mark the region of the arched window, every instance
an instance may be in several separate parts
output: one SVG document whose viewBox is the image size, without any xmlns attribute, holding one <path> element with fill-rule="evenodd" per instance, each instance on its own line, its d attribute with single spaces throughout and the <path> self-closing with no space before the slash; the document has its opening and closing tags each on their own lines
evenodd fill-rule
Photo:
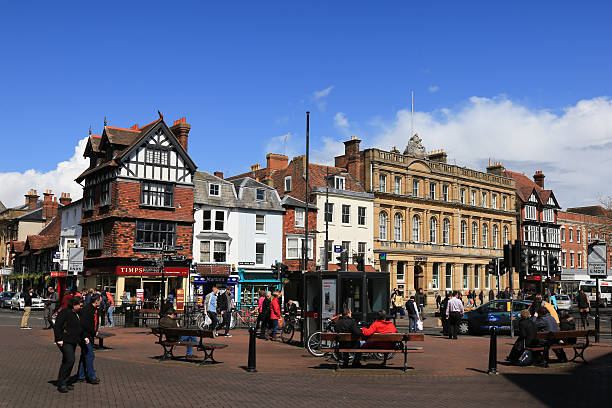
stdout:
<svg viewBox="0 0 612 408">
<path fill-rule="evenodd" d="M 387 213 L 383 211 L 381 211 L 379 215 L 379 239 L 382 240 L 386 240 L 387 238 Z"/>
<path fill-rule="evenodd" d="M 473 222 L 472 225 L 472 245 L 473 247 L 477 247 L 478 245 L 478 241 L 477 243 L 478 237 L 478 227 L 476 222 Z"/>
<path fill-rule="evenodd" d="M 461 244 L 462 246 L 466 246 L 467 238 L 467 224 L 465 221 L 461 221 Z"/>
<path fill-rule="evenodd" d="M 394 240 L 397 241 L 402 241 L 402 217 L 401 213 L 396 213 L 394 216 Z"/>
<path fill-rule="evenodd" d="M 498 248 L 498 227 L 497 225 L 493 225 L 492 230 L 492 241 L 493 248 Z"/>
<path fill-rule="evenodd" d="M 414 215 L 412 219 L 412 241 L 415 242 L 420 242 L 420 219 L 418 215 Z"/>
<path fill-rule="evenodd" d="M 482 227 L 482 247 L 486 248 L 487 246 L 488 248 L 488 226 L 485 222 Z"/>
<path fill-rule="evenodd" d="M 430 242 L 432 243 L 436 243 L 437 229 L 437 221 L 435 217 L 431 217 L 430 220 Z"/>
<path fill-rule="evenodd" d="M 444 245 L 448 245 L 450 241 L 450 222 L 448 219 L 444 219 L 443 224 L 443 243 Z"/>
<path fill-rule="evenodd" d="M 504 226 L 503 231 L 503 239 L 504 245 L 509 243 L 509 231 L 507 226 Z"/>
</svg>

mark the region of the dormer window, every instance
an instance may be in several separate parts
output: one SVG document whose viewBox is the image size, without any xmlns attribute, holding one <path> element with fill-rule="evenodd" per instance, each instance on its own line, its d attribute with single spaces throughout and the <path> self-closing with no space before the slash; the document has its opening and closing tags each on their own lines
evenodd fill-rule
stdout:
<svg viewBox="0 0 612 408">
<path fill-rule="evenodd" d="M 284 180 L 285 184 L 285 191 L 287 192 L 291 191 L 292 187 L 292 180 L 291 176 L 286 176 Z"/>
<path fill-rule="evenodd" d="M 220 185 L 218 184 L 210 183 L 209 186 L 209 196 L 220 196 Z"/>
<path fill-rule="evenodd" d="M 525 206 L 525 219 L 536 220 L 536 207 L 534 206 L 529 205 Z"/>
<path fill-rule="evenodd" d="M 265 198 L 265 190 L 263 189 L 257 189 L 256 192 L 256 199 L 259 201 L 263 201 Z"/>
<path fill-rule="evenodd" d="M 344 190 L 345 188 L 345 177 L 335 176 L 334 179 L 334 185 L 335 189 Z"/>
</svg>

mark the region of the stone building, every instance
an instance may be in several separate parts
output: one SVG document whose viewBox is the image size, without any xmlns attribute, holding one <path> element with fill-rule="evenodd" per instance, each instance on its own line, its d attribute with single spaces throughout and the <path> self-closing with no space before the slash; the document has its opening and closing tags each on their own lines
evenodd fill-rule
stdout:
<svg viewBox="0 0 612 408">
<path fill-rule="evenodd" d="M 492 164 L 483 172 L 447 163 L 447 154 L 442 150 L 427 153 L 416 133 L 410 140 L 403 154 L 395 148 L 390 151 L 373 148 L 360 150 L 360 141 L 355 136 L 345 143 L 345 154 L 335 158 L 336 167 L 344 168 L 374 195 L 374 250 L 377 268 L 390 274 L 390 287 L 399 289 L 406 296 L 423 287 L 430 295 L 451 290 L 487 290 L 498 285 L 487 273 L 485 267 L 491 259 L 503 257 L 503 245 L 516 235 L 515 182 L 501 173 L 504 168 L 498 163 Z M 508 274 L 501 277 L 500 289 L 508 285 Z M 519 280 L 515 277 L 515 289 Z"/>
</svg>

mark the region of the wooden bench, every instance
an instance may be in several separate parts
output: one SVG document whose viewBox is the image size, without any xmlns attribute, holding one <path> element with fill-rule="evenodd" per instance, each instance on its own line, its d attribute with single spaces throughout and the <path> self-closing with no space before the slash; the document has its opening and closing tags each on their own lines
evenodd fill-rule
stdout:
<svg viewBox="0 0 612 408">
<path fill-rule="evenodd" d="M 174 347 L 194 347 L 204 352 L 204 359 L 200 362 L 200 366 L 204 364 L 209 360 L 213 363 L 218 363 L 213 356 L 215 350 L 228 347 L 228 344 L 214 343 L 204 343 L 202 339 L 209 338 L 215 338 L 214 332 L 210 330 L 205 330 L 194 328 L 167 328 L 153 327 L 151 332 L 158 337 L 156 344 L 159 344 L 163 347 L 164 353 L 160 358 L 161 361 L 168 359 L 177 359 L 173 353 Z M 175 339 L 179 339 L 183 336 L 189 336 L 199 338 L 198 342 L 183 341 L 177 340 L 168 340 L 168 337 Z"/>
<path fill-rule="evenodd" d="M 545 359 L 545 367 L 549 367 L 549 350 L 574 349 L 574 356 L 570 361 L 574 361 L 578 357 L 582 359 L 585 364 L 587 362 L 584 357 L 584 352 L 590 345 L 589 336 L 595 336 L 595 330 L 575 330 L 571 331 L 545 332 L 538 332 L 536 335 L 536 339 L 545 343 L 541 346 L 529 347 L 525 349 L 534 352 L 542 352 Z M 566 341 L 569 339 L 575 339 L 577 343 L 571 344 Z M 577 338 L 585 338 L 585 342 L 578 342 Z M 558 342 L 563 341 L 563 343 Z"/>
<path fill-rule="evenodd" d="M 138 315 L 133 317 L 135 322 L 142 321 L 143 326 L 148 326 L 147 322 L 149 321 L 147 320 L 159 320 L 160 316 L 159 315 L 160 310 L 150 309 L 139 309 L 138 311 Z"/>
<path fill-rule="evenodd" d="M 115 334 L 114 333 L 106 332 L 101 332 L 99 331 L 96 336 L 95 339 L 96 337 L 99 341 L 99 343 L 97 347 L 101 349 L 112 349 L 109 347 L 105 347 L 104 344 L 104 339 L 106 338 L 115 336 Z"/>
<path fill-rule="evenodd" d="M 407 357 L 408 353 L 424 353 L 423 347 L 416 347 L 408 346 L 408 341 L 424 341 L 424 334 L 384 333 L 378 333 L 367 336 L 355 336 L 349 333 L 342 333 L 326 332 L 321 334 L 321 341 L 327 341 L 332 343 L 332 347 L 322 349 L 321 352 L 334 352 L 337 354 L 336 365 L 336 370 L 340 368 L 341 353 L 383 353 L 384 355 L 382 366 L 386 365 L 387 358 L 389 353 L 400 353 L 404 354 L 404 362 L 403 371 L 407 371 Z M 355 342 L 365 340 L 368 344 L 368 348 L 340 348 L 340 342 Z M 389 348 L 388 344 L 396 344 L 398 348 Z"/>
</svg>

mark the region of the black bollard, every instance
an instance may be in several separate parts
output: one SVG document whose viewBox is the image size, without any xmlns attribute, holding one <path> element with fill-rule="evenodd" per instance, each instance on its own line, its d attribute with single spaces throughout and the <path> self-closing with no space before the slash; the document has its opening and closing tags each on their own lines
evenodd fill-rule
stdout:
<svg viewBox="0 0 612 408">
<path fill-rule="evenodd" d="M 490 338 L 489 362 L 489 366 L 487 374 L 497 374 L 497 350 L 496 327 L 494 326 L 490 328 L 491 335 Z"/>
<path fill-rule="evenodd" d="M 249 327 L 249 346 L 248 361 L 247 372 L 257 372 L 256 367 L 256 331 L 255 327 Z"/>
</svg>

